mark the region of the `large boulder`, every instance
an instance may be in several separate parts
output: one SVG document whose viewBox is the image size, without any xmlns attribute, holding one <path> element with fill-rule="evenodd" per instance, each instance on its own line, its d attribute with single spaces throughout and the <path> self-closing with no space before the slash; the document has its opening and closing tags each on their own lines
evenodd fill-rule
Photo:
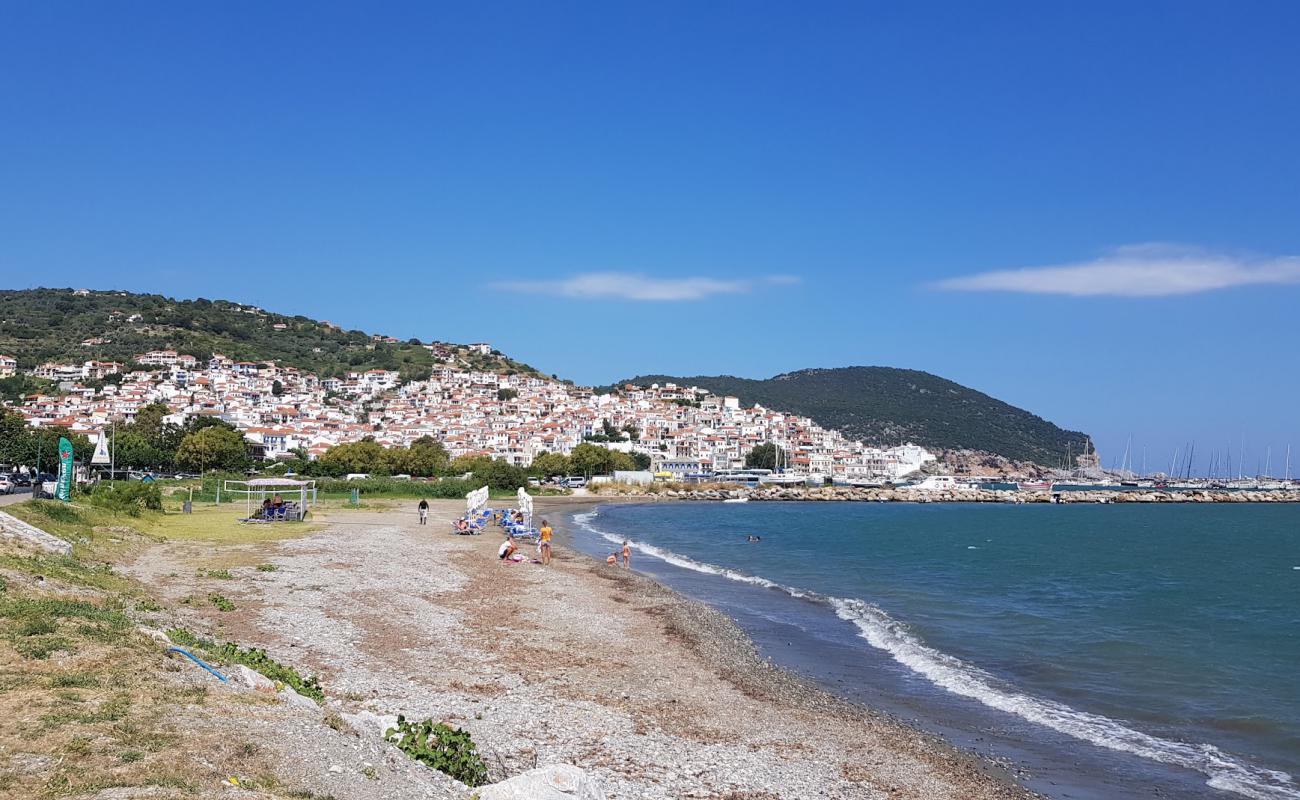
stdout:
<svg viewBox="0 0 1300 800">
<path fill-rule="evenodd" d="M 478 794 L 479 800 L 605 800 L 605 796 L 598 783 L 581 769 L 571 765 L 552 765 L 531 770 L 501 782 L 479 789 Z"/>
</svg>

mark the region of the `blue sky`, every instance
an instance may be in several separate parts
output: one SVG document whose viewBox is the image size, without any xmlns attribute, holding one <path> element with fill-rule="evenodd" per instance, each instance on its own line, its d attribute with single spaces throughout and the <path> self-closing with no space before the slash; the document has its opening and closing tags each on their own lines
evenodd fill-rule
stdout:
<svg viewBox="0 0 1300 800">
<path fill-rule="evenodd" d="M 802 367 L 875 364 L 930 370 L 1095 435 L 1109 464 L 1131 435 L 1155 465 L 1192 439 L 1202 454 L 1246 438 L 1248 459 L 1299 441 L 1296 316 L 1300 305 L 1300 55 L 1294 44 L 1300 9 L 1295 3 L 480 3 L 0 3 L 0 286 L 90 286 L 239 300 L 403 337 L 489 342 L 548 371 L 595 384 L 642 372 L 765 376 Z"/>
</svg>

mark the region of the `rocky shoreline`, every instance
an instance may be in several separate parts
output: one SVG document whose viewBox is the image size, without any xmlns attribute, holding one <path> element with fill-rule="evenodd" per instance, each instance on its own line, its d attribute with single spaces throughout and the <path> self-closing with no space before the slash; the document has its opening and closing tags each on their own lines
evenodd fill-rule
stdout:
<svg viewBox="0 0 1300 800">
<path fill-rule="evenodd" d="M 1238 491 L 1212 490 L 1079 490 L 1075 491 L 960 489 L 933 491 L 894 488 L 869 489 L 837 486 L 833 487 L 799 488 L 786 487 L 721 489 L 713 488 L 687 489 L 669 489 L 657 492 L 639 491 L 635 488 L 603 489 L 597 497 L 605 499 L 716 501 L 739 500 L 766 502 L 778 501 L 921 502 L 1020 503 L 1097 503 L 1110 504 L 1141 503 L 1300 503 L 1300 490 Z"/>
</svg>

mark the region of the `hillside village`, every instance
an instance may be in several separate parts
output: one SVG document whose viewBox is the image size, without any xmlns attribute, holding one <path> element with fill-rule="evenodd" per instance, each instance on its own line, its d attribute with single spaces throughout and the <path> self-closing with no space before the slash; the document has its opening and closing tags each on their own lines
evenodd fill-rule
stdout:
<svg viewBox="0 0 1300 800">
<path fill-rule="evenodd" d="M 608 394 L 531 374 L 505 374 L 466 368 L 453 350 L 425 344 L 441 362 L 427 380 L 404 381 L 397 370 L 371 369 L 325 379 L 304 370 L 267 361 L 237 361 L 215 353 L 206 361 L 168 349 L 138 353 L 129 364 L 91 360 L 81 364 L 43 363 L 31 374 L 59 383 L 65 394 L 35 394 L 14 405 L 31 426 L 62 426 L 95 439 L 113 423 L 130 422 L 139 408 L 159 401 L 173 411 L 166 421 L 181 424 L 194 416 L 215 416 L 235 425 L 267 459 L 287 458 L 304 451 L 313 460 L 335 445 L 370 437 L 387 446 L 406 446 L 427 435 L 441 441 L 451 456 L 484 455 L 526 467 L 542 452 L 565 453 L 593 437 L 610 449 L 648 454 L 653 470 L 684 478 L 743 468 L 746 454 L 757 445 L 773 443 L 788 453 L 788 472 L 845 480 L 893 479 L 916 471 L 935 456 L 920 447 L 904 443 L 892 448 L 869 447 L 814 424 L 810 419 L 762 407 L 743 408 L 737 399 L 671 383 L 621 387 Z M 0 355 L 0 377 L 14 374 L 17 360 Z M 490 344 L 477 343 L 467 349 L 485 354 L 492 351 Z"/>
</svg>

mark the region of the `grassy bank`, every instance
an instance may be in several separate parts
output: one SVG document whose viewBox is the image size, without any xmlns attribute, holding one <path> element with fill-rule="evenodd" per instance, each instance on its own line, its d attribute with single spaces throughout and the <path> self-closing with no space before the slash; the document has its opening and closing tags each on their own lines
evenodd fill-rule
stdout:
<svg viewBox="0 0 1300 800">
<path fill-rule="evenodd" d="M 74 544 L 73 556 L 40 555 L 0 541 L 0 719 L 0 796 L 32 798 L 91 797 L 114 788 L 126 792 L 117 796 L 208 796 L 237 775 L 243 787 L 260 789 L 268 797 L 309 797 L 310 793 L 289 791 L 277 777 L 274 755 L 240 733 L 241 708 L 276 702 L 256 693 L 222 693 L 219 699 L 204 682 L 177 681 L 189 668 L 169 658 L 158 643 L 136 629 L 139 624 L 164 628 L 173 617 L 142 584 L 114 570 L 107 560 L 160 530 L 176 536 L 179 515 L 153 513 L 130 517 L 82 504 L 30 501 L 5 508 L 18 517 Z M 269 667 L 264 653 L 227 644 L 214 648 L 213 659 Z M 275 679 L 299 685 L 311 696 L 320 694 L 314 683 L 282 664 Z"/>
</svg>

